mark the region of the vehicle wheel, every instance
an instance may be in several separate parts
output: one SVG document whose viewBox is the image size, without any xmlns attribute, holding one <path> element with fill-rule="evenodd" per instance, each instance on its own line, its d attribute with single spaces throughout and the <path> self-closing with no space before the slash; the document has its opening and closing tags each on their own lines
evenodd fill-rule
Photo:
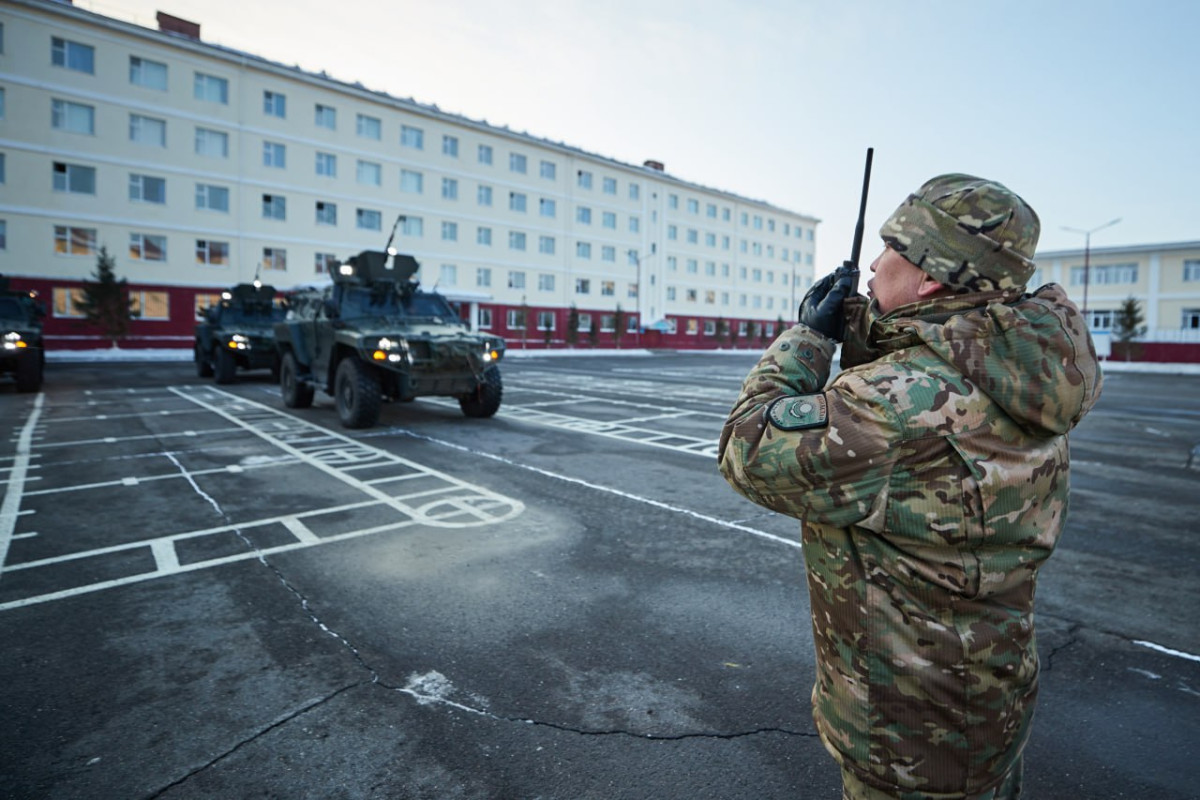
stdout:
<svg viewBox="0 0 1200 800">
<path fill-rule="evenodd" d="M 493 416 L 500 408 L 502 396 L 502 382 L 500 372 L 497 367 L 491 367 L 484 372 L 483 379 L 478 386 L 475 392 L 459 398 L 460 406 L 466 416 L 476 418 L 487 418 Z"/>
<path fill-rule="evenodd" d="M 33 353 L 28 353 L 28 357 L 20 359 L 16 371 L 16 388 L 18 392 L 34 392 L 40 389 L 43 378 L 43 361 L 41 357 Z"/>
<path fill-rule="evenodd" d="M 270 372 L 272 380 L 278 382 L 280 378 L 280 358 L 277 352 L 273 356 L 270 368 Z"/>
<path fill-rule="evenodd" d="M 314 398 L 315 390 L 312 386 L 305 383 L 299 378 L 298 364 L 293 353 L 287 351 L 282 358 L 280 369 L 280 382 L 282 398 L 286 407 L 291 408 L 307 408 L 311 406 Z"/>
<path fill-rule="evenodd" d="M 194 349 L 194 358 L 198 377 L 207 378 L 213 376 L 213 369 L 212 364 L 205 355 L 199 345 L 196 345 Z"/>
<path fill-rule="evenodd" d="M 237 364 L 234 352 L 226 348 L 217 348 L 214 357 L 216 381 L 217 384 L 227 384 L 231 383 L 235 380 Z"/>
<path fill-rule="evenodd" d="M 369 428 L 377 423 L 381 413 L 382 395 L 378 373 L 354 357 L 346 357 L 339 363 L 335 378 L 335 399 L 339 418 L 345 428 Z"/>
</svg>

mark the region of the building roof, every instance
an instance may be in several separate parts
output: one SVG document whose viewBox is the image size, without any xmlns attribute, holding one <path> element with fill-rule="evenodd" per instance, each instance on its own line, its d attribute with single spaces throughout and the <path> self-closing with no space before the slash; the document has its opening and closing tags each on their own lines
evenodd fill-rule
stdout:
<svg viewBox="0 0 1200 800">
<path fill-rule="evenodd" d="M 1185 241 L 1183 242 L 1096 247 L 1089 248 L 1088 252 L 1094 257 L 1129 255 L 1194 250 L 1200 250 L 1200 241 Z M 1039 251 L 1035 253 L 1035 261 L 1049 259 L 1083 257 L 1086 249 L 1082 248 L 1048 251 Z"/>
</svg>

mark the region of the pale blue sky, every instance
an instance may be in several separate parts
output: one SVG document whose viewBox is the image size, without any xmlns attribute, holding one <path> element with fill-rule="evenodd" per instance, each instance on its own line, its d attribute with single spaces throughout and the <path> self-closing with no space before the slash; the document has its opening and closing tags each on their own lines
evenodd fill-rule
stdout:
<svg viewBox="0 0 1200 800">
<path fill-rule="evenodd" d="M 1061 231 L 1062 226 L 1089 230 L 1120 216 L 1122 223 L 1093 235 L 1092 246 L 1200 240 L 1200 47 L 1200 3 L 1195 0 L 1013 0 L 985 3 L 962 0 L 592 0 L 257 0 L 77 0 L 76 6 L 152 27 L 157 9 L 200 23 L 203 39 L 345 80 L 634 164 L 653 157 L 680 178 L 820 217 L 817 274 L 830 270 L 849 254 L 866 146 L 876 150 L 863 256 L 868 261 L 878 252 L 878 226 L 901 200 L 928 178 L 944 172 L 967 172 L 1000 181 L 1026 198 L 1043 219 L 1041 250 L 1083 247 L 1083 235 Z"/>
</svg>

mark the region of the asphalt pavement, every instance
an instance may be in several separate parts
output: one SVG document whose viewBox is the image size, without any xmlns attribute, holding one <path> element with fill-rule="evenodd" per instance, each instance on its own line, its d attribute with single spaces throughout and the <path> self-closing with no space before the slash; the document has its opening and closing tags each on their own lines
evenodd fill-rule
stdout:
<svg viewBox="0 0 1200 800">
<path fill-rule="evenodd" d="M 697 353 L 507 360 L 504 407 L 493 420 L 467 419 L 451 399 L 386 405 L 379 427 L 344 431 L 327 396 L 303 412 L 285 409 L 267 373 L 246 373 L 229 386 L 198 378 L 189 363 L 51 363 L 42 394 L 26 395 L 0 384 L 0 413 L 11 434 L 0 445 L 4 498 L 0 513 L 0 798 L 721 798 L 840 798 L 838 771 L 815 735 L 810 713 L 813 655 L 797 523 L 741 500 L 718 475 L 714 459 L 717 433 L 754 355 Z M 1026 759 L 1027 799 L 1200 798 L 1195 766 L 1200 755 L 1200 455 L 1200 377 L 1112 371 L 1099 404 L 1072 437 L 1073 499 L 1064 541 L 1041 574 L 1037 607 L 1042 694 Z"/>
</svg>

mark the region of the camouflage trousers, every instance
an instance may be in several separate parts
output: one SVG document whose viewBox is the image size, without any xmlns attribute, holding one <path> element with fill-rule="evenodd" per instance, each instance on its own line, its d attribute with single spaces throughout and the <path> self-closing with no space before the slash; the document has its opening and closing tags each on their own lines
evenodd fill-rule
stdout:
<svg viewBox="0 0 1200 800">
<path fill-rule="evenodd" d="M 1021 796 L 1023 767 L 1022 758 L 1018 757 L 1012 768 L 1008 772 L 1002 782 L 993 789 L 982 793 L 969 795 L 965 794 L 940 794 L 933 796 L 918 792 L 902 792 L 898 794 L 892 794 L 867 785 L 847 770 L 842 769 L 843 785 L 843 800 L 1016 800 Z"/>
</svg>

